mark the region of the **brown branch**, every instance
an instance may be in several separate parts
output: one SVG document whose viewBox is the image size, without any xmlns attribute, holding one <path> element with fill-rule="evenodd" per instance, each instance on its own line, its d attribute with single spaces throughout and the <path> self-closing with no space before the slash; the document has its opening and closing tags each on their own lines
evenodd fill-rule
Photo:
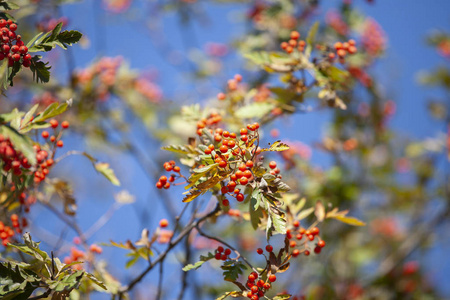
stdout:
<svg viewBox="0 0 450 300">
<path fill-rule="evenodd" d="M 243 256 L 241 254 L 238 250 L 226 242 L 217 237 L 211 236 L 205 233 L 200 229 L 199 224 L 196 227 L 197 230 L 200 235 L 212 240 L 214 240 L 224 245 L 234 251 L 237 255 L 236 259 L 235 260 L 241 259 L 252 269 L 257 273 L 259 273 L 255 267 Z"/>
<path fill-rule="evenodd" d="M 120 289 L 118 293 L 119 299 L 123 299 L 124 293 L 128 292 L 133 289 L 135 285 L 139 283 L 157 264 L 162 262 L 166 257 L 171 250 L 182 241 L 184 237 L 185 237 L 195 228 L 200 224 L 210 217 L 214 215 L 220 211 L 220 207 L 218 203 L 214 210 L 213 210 L 207 214 L 200 218 L 195 221 L 190 222 L 180 234 L 174 239 L 170 242 L 165 251 L 160 254 L 143 272 L 134 279 L 126 286 Z"/>
</svg>

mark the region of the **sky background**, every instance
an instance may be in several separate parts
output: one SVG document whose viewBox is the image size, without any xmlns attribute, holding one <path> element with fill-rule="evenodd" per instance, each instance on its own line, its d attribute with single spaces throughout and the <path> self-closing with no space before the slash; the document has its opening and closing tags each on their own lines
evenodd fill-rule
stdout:
<svg viewBox="0 0 450 300">
<path fill-rule="evenodd" d="M 88 48 L 72 47 L 76 66 L 84 67 L 94 60 L 98 54 L 109 56 L 122 55 L 134 69 L 153 70 L 166 97 L 175 97 L 185 104 L 203 100 L 205 96 L 214 97 L 223 86 L 223 82 L 209 82 L 193 86 L 185 76 L 190 64 L 185 61 L 176 66 L 170 64 L 157 48 L 142 23 L 134 20 L 145 18 L 152 25 L 160 21 L 162 32 L 172 47 L 169 57 L 176 60 L 195 49 L 202 49 L 207 42 L 227 43 L 242 34 L 245 28 L 240 19 L 248 6 L 235 4 L 201 4 L 208 23 L 195 22 L 187 26 L 183 25 L 176 14 L 168 13 L 161 19 L 142 9 L 139 0 L 125 15 L 110 14 L 102 9 L 100 1 L 93 0 L 67 5 L 62 8 L 62 14 L 70 18 L 70 28 L 83 32 L 92 43 Z M 355 5 L 365 14 L 374 18 L 384 30 L 388 38 L 388 47 L 385 57 L 377 63 L 376 69 L 387 96 L 395 100 L 397 104 L 397 112 L 390 122 L 400 132 L 412 138 L 434 136 L 444 129 L 429 117 L 426 111 L 426 100 L 433 96 L 440 95 L 439 91 L 421 87 L 417 83 L 418 72 L 449 63 L 425 43 L 426 36 L 435 29 L 450 30 L 450 0 L 427 1 L 423 0 L 375 0 L 373 5 L 361 0 L 354 0 Z M 68 171 L 84 174 L 74 184 L 75 193 L 79 202 L 79 220 L 84 231 L 90 227 L 107 209 L 113 202 L 113 194 L 123 189 L 127 190 L 138 198 L 136 203 L 119 209 L 106 226 L 96 233 L 89 242 L 107 242 L 111 236 L 119 242 L 128 238 L 137 239 L 142 229 L 137 217 L 143 206 L 151 205 L 153 209 L 148 228 L 155 228 L 164 211 L 156 197 L 154 183 L 148 181 L 135 161 L 126 156 L 112 152 L 96 154 L 102 159 L 112 163 L 122 184 L 121 188 L 111 188 L 109 182 L 98 176 L 85 159 L 76 157 L 64 160 L 58 168 L 62 174 Z M 331 114 L 325 111 L 315 113 L 296 115 L 277 124 L 283 127 L 282 139 L 299 140 L 309 145 L 320 140 Z M 450 233 L 443 232 L 440 241 L 426 259 L 430 279 L 437 280 L 442 291 L 449 295 L 450 289 L 443 281 L 450 272 L 449 259 L 445 257 L 450 249 Z M 43 224 L 43 229 L 35 235 L 39 238 L 50 235 L 59 236 L 62 229 L 60 221 L 42 208 L 32 210 L 38 224 Z M 113 263 L 112 273 L 119 272 L 125 261 L 123 250 L 106 248 L 102 257 Z M 85 146 L 82 139 L 75 137 L 65 144 L 65 148 L 83 150 Z M 337 7 L 340 1 L 322 1 L 319 18 L 323 19 L 323 15 L 328 8 Z M 312 161 L 320 166 L 328 163 L 324 156 L 313 151 Z M 239 70 L 239 63 L 226 64 L 227 73 L 231 76 Z M 65 74 L 65 64 L 55 66 L 56 71 Z M 166 278 L 176 274 L 176 270 L 169 269 Z M 74 236 L 72 232 L 67 232 L 68 242 Z M 148 277 L 155 280 L 156 273 Z M 148 151 L 159 151 L 157 147 Z"/>
</svg>

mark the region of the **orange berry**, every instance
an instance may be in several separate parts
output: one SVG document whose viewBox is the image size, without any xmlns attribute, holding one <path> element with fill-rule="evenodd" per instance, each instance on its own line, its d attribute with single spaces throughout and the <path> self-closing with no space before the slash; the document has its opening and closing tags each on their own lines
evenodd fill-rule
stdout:
<svg viewBox="0 0 450 300">
<path fill-rule="evenodd" d="M 170 224 L 169 223 L 167 219 L 161 219 L 159 223 L 159 225 L 161 228 L 165 228 L 166 227 Z"/>
<path fill-rule="evenodd" d="M 65 129 L 69 128 L 69 122 L 68 121 L 64 121 L 61 123 L 61 127 Z"/>
</svg>

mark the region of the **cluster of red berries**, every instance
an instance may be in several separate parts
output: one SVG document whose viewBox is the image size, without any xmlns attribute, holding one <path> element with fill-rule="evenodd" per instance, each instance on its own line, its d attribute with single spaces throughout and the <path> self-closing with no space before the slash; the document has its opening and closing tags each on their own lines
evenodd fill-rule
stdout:
<svg viewBox="0 0 450 300">
<path fill-rule="evenodd" d="M 170 188 L 171 184 L 171 182 L 174 182 L 176 178 L 176 174 L 171 174 L 168 179 L 165 175 L 160 177 L 158 183 L 157 181 L 156 186 L 158 189 L 162 189 L 162 188 L 166 189 Z M 179 174 L 181 169 L 178 165 L 177 167 L 175 161 L 171 160 L 173 161 L 165 162 L 163 165 L 164 169 L 169 172 L 173 171 Z"/>
<path fill-rule="evenodd" d="M 277 163 L 275 161 L 271 161 L 269 164 L 269 168 L 271 169 L 270 174 L 276 176 L 278 176 L 281 180 L 281 175 L 279 175 L 280 171 L 279 167 L 278 169 L 277 167 Z"/>
<path fill-rule="evenodd" d="M 357 53 L 356 42 L 352 39 L 351 39 L 346 42 L 342 43 L 337 41 L 334 45 L 334 50 L 337 52 L 330 52 L 327 57 L 331 60 L 333 60 L 337 57 L 338 57 L 340 62 L 343 63 L 345 60 L 346 55 L 349 54 L 351 55 Z"/>
<path fill-rule="evenodd" d="M 41 135 L 44 139 L 49 139 L 51 143 L 55 143 L 56 141 L 56 146 L 59 147 L 63 147 L 64 144 L 62 140 L 57 138 L 55 135 L 51 135 L 50 137 L 50 133 L 47 131 L 43 131 Z M 52 128 L 55 129 L 59 126 L 59 122 L 57 120 L 53 119 L 49 121 L 49 122 Z M 62 129 L 66 129 L 70 126 L 68 121 L 63 121 L 61 124 Z"/>
<path fill-rule="evenodd" d="M 49 154 L 46 150 L 42 150 L 38 144 L 37 144 L 33 146 L 37 154 L 36 156 L 37 162 L 36 169 L 34 173 L 34 182 L 38 184 L 39 183 L 44 180 L 49 173 L 49 168 L 54 164 L 54 160 L 51 158 L 49 158 Z"/>
<path fill-rule="evenodd" d="M 229 255 L 230 255 L 232 251 L 229 248 L 225 249 L 221 246 L 218 246 L 216 250 L 215 251 L 215 259 L 218 260 L 227 261 L 225 260 L 229 259 Z"/>
<path fill-rule="evenodd" d="M 318 227 L 312 227 L 311 229 L 307 229 L 300 227 L 300 223 L 298 221 L 294 221 L 294 225 L 295 231 L 288 229 L 286 235 L 290 242 L 290 248 L 293 248 L 292 255 L 293 257 L 297 257 L 302 253 L 306 256 L 310 256 L 310 253 L 308 245 L 308 241 L 313 242 L 317 238 L 318 240 L 314 248 L 314 253 L 319 254 L 324 246 L 325 247 L 326 243 L 321 239 L 319 235 L 320 231 Z M 302 244 L 299 245 L 302 249 L 295 248 L 298 242 L 293 239 L 294 235 L 297 240 Z"/>
<path fill-rule="evenodd" d="M 3 170 L 7 172 L 12 169 L 14 175 L 19 176 L 22 174 L 22 169 L 28 169 L 32 167 L 28 160 L 21 152 L 16 150 L 13 145 L 9 139 L 0 134 L 0 163 L 2 164 Z"/>
<path fill-rule="evenodd" d="M 242 75 L 238 74 L 236 74 L 233 79 L 229 79 L 227 82 L 227 87 L 229 91 L 233 91 L 237 90 L 238 86 L 238 85 L 242 80 Z M 217 99 L 220 100 L 225 100 L 227 97 L 225 93 L 221 92 L 217 94 Z"/>
<path fill-rule="evenodd" d="M 5 225 L 1 220 L 0 223 L 0 238 L 2 241 L 2 245 L 5 246 L 10 242 L 10 238 L 14 236 L 15 232 L 14 231 L 15 229 L 16 233 L 21 234 L 23 229 L 24 228 L 28 226 L 28 221 L 26 218 L 22 218 L 22 220 L 20 220 L 18 215 L 16 214 L 12 214 L 10 218 L 12 224 L 12 228 L 9 226 L 5 226 Z"/>
<path fill-rule="evenodd" d="M 259 299 L 264 297 L 266 292 L 271 288 L 271 284 L 268 282 L 275 282 L 277 277 L 273 274 L 269 275 L 266 281 L 262 280 L 263 279 L 258 279 L 259 277 L 258 273 L 254 272 L 253 272 L 248 276 L 247 280 L 246 285 L 249 289 L 247 293 L 247 297 L 252 300 L 259 300 Z"/>
<path fill-rule="evenodd" d="M 28 52 L 28 48 L 23 44 L 25 43 L 21 40 L 21 36 L 16 34 L 15 32 L 17 29 L 17 25 L 11 20 L 0 19 L 0 29 L 1 33 L 0 46 L 0 61 L 6 58 L 8 59 L 8 64 L 11 68 L 15 62 L 19 62 L 22 58 L 22 65 L 25 67 L 30 67 L 31 63 L 31 56 Z"/>
<path fill-rule="evenodd" d="M 208 117 L 198 121 L 197 126 L 197 134 L 200 136 L 202 136 L 203 132 L 203 128 L 213 126 L 218 124 L 222 119 L 221 115 L 216 112 L 212 112 Z M 212 133 L 212 129 L 210 129 L 211 134 Z"/>
<path fill-rule="evenodd" d="M 296 48 L 299 52 L 303 52 L 307 43 L 303 40 L 299 40 L 300 36 L 300 33 L 296 31 L 292 31 L 290 34 L 290 40 L 287 42 L 282 42 L 280 45 L 281 49 L 283 49 L 286 53 L 291 54 Z"/>
</svg>

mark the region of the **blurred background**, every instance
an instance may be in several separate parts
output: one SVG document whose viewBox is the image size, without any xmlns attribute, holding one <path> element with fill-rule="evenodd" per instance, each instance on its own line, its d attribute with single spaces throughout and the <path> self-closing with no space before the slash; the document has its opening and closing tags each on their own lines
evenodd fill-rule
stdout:
<svg viewBox="0 0 450 300">
<path fill-rule="evenodd" d="M 94 170 L 86 157 L 72 156 L 61 160 L 53 174 L 71 183 L 77 205 L 75 220 L 90 242 L 100 245 L 114 241 L 138 240 L 144 228 L 155 229 L 161 218 L 171 219 L 183 209 L 181 198 L 184 188 L 178 187 L 162 192 L 155 188 L 156 179 L 164 173 L 162 164 L 175 156 L 160 149 L 163 145 L 186 142 L 188 136 L 195 132 L 195 125 L 180 121 L 178 113 L 181 107 L 194 104 L 211 105 L 233 75 L 239 72 L 250 88 L 264 82 L 280 86 L 279 78 L 267 77 L 242 55 L 255 50 L 277 51 L 288 33 L 295 28 L 305 37 L 314 20 L 320 22 L 319 40 L 332 44 L 336 41 L 352 38 L 370 54 L 354 60 L 356 85 L 345 97 L 350 105 L 348 111 L 336 111 L 311 100 L 300 104 L 296 113 L 282 112 L 282 116 L 264 127 L 264 141 L 280 139 L 296 149 L 288 157 L 272 156 L 289 169 L 284 176 L 292 187 L 312 205 L 319 199 L 346 209 L 368 224 L 364 227 L 352 227 L 327 221 L 322 227 L 328 245 L 322 254 L 298 259 L 287 273 L 280 275 L 280 285 L 294 295 L 308 299 L 450 299 L 450 286 L 447 278 L 450 273 L 449 192 L 449 164 L 448 149 L 450 94 L 449 60 L 450 56 L 450 2 L 443 0 L 432 1 L 332 1 L 197 1 L 94 0 L 90 1 L 31 1 L 30 10 L 16 16 L 31 34 L 52 29 L 59 21 L 64 21 L 64 28 L 80 30 L 84 36 L 81 42 L 67 51 L 54 50 L 43 58 L 51 62 L 53 79 L 49 84 L 26 89 L 27 78 L 8 91 L 9 101 L 1 111 L 20 105 L 27 107 L 32 102 L 61 101 L 73 96 L 74 107 L 69 118 L 72 126 L 65 139 L 64 149 L 86 151 L 103 161 L 110 163 L 121 183 L 121 187 L 114 187 Z M 30 212 L 31 232 L 34 239 L 41 240 L 44 249 L 56 251 L 61 258 L 68 254 L 78 234 L 47 207 L 38 203 Z M 218 246 L 192 235 L 187 246 L 180 245 L 167 261 L 164 274 L 164 299 L 177 299 L 183 266 Z M 255 233 L 251 228 L 235 229 L 246 223 L 239 217 L 231 217 L 207 228 L 235 245 L 242 247 L 256 263 L 262 259 L 253 254 L 255 248 L 265 245 L 263 233 Z M 189 275 L 189 286 L 184 299 L 212 299 L 227 286 L 213 261 Z M 142 261 L 124 271 L 127 251 L 103 245 L 103 253 L 97 257 L 97 262 L 106 261 L 108 274 L 125 284 L 146 266 Z M 131 294 L 131 299 L 153 299 L 159 274 L 155 269 Z M 134 202 L 125 206 L 116 200 L 121 196 Z M 96 293 L 92 299 L 109 299 L 108 294 Z M 206 196 L 197 206 L 206 207 L 208 203 Z M 185 247 L 191 247 L 189 257 Z"/>
</svg>

